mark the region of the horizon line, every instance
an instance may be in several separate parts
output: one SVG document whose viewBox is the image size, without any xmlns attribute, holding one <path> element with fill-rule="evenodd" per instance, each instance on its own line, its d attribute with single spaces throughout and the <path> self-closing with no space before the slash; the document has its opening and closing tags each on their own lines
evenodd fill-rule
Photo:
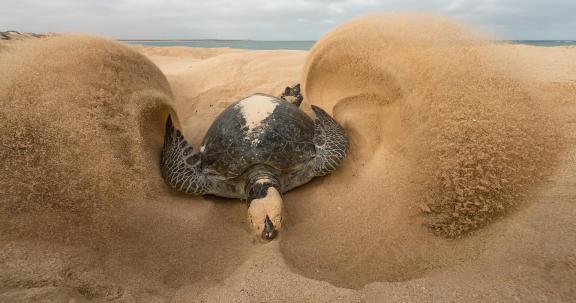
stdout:
<svg viewBox="0 0 576 303">
<path fill-rule="evenodd" d="M 246 39 L 194 39 L 190 39 L 186 38 L 188 39 L 117 39 L 115 40 L 122 41 L 176 41 L 236 41 L 257 42 L 315 42 L 319 40 L 268 40 Z"/>
<path fill-rule="evenodd" d="M 144 42 L 149 41 L 161 41 L 172 42 L 195 41 L 221 41 L 225 42 L 230 41 L 259 42 L 316 42 L 319 40 L 269 40 L 247 39 L 194 39 L 188 39 L 190 38 L 182 39 L 133 39 L 117 38 L 114 40 L 121 41 L 133 41 L 137 42 L 140 41 Z M 576 42 L 576 39 L 495 39 L 492 41 L 542 41 L 549 42 L 553 41 L 556 42 Z"/>
</svg>

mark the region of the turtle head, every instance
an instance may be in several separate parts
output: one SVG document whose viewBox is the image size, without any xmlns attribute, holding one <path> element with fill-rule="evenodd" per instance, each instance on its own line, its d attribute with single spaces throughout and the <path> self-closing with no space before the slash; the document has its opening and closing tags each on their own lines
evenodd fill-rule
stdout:
<svg viewBox="0 0 576 303">
<path fill-rule="evenodd" d="M 248 210 L 249 220 L 253 232 L 257 237 L 266 242 L 273 240 L 278 234 L 282 226 L 282 216 L 283 204 L 281 195 L 275 186 L 268 186 L 264 185 L 261 196 L 250 199 L 249 197 L 249 206 Z M 255 186 L 260 186 L 261 184 L 256 183 Z"/>
</svg>

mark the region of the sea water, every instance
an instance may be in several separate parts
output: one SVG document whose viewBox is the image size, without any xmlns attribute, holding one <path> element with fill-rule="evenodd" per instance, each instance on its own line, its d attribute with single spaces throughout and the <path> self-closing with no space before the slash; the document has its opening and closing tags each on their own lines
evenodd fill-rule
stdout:
<svg viewBox="0 0 576 303">
<path fill-rule="evenodd" d="M 167 40 L 142 41 L 134 40 L 121 40 L 126 43 L 149 46 L 184 46 L 202 48 L 219 48 L 223 47 L 240 49 L 263 50 L 278 50 L 282 49 L 289 50 L 309 50 L 314 45 L 315 41 L 263 41 L 241 40 L 175 40 L 171 41 Z"/>
<path fill-rule="evenodd" d="M 265 41 L 243 40 L 120 40 L 128 44 L 151 46 L 184 46 L 202 48 L 218 48 L 222 47 L 242 49 L 261 50 L 277 50 L 281 49 L 292 50 L 310 50 L 316 41 Z M 547 47 L 569 45 L 576 45 L 576 40 L 511 40 L 509 41 L 497 41 L 500 42 L 518 44 L 523 44 L 537 46 L 545 46 Z"/>
</svg>

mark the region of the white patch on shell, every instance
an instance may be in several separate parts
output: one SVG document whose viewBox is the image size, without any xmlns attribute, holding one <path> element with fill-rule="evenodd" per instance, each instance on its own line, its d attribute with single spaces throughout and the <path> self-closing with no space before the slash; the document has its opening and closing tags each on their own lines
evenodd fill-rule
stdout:
<svg viewBox="0 0 576 303">
<path fill-rule="evenodd" d="M 203 153 L 205 149 L 205 145 L 202 145 L 199 150 L 200 150 L 200 153 Z"/>
<path fill-rule="evenodd" d="M 237 103 L 235 106 L 241 113 L 246 122 L 245 126 L 248 127 L 248 137 L 253 145 L 260 143 L 259 133 L 253 133 L 262 123 L 267 117 L 271 115 L 280 102 L 273 97 L 265 95 L 256 94 L 246 98 Z"/>
</svg>

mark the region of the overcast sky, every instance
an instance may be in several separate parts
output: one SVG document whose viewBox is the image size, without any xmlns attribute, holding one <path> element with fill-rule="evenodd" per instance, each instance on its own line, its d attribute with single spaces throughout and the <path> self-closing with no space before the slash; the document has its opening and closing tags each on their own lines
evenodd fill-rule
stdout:
<svg viewBox="0 0 576 303">
<path fill-rule="evenodd" d="M 412 10 L 436 12 L 463 20 L 502 39 L 576 39 L 576 0 L 266 0 L 95 0 L 3 0 L 0 4 L 0 30 L 15 30 L 31 32 L 91 32 L 116 38 L 161 39 L 211 39 L 294 40 L 316 40 L 335 26 L 354 17 L 377 12 Z"/>
</svg>

